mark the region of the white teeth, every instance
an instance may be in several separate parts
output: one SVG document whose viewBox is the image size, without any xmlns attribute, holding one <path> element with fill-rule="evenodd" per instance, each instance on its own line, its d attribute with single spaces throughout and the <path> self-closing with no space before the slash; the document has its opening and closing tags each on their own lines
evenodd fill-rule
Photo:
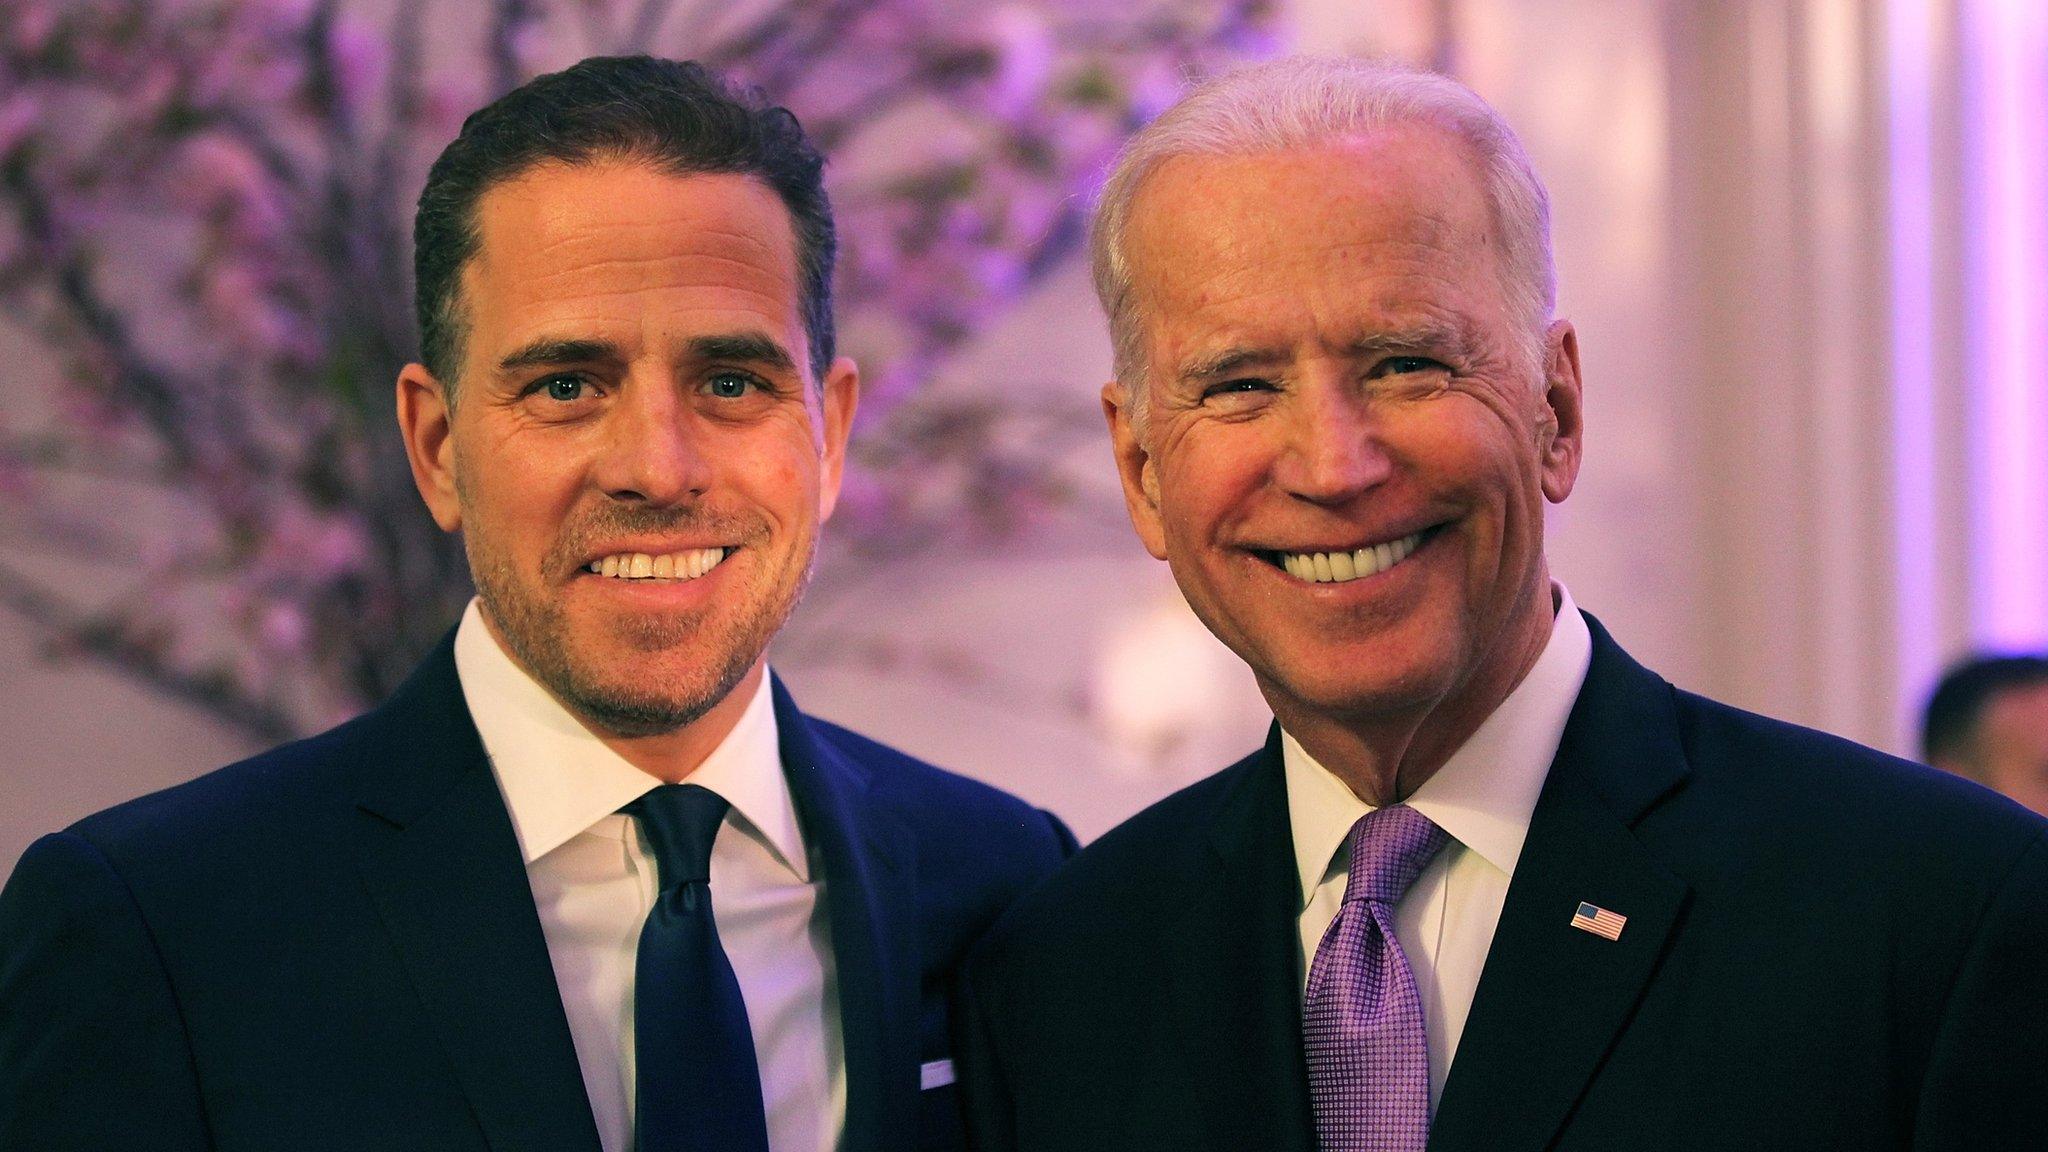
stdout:
<svg viewBox="0 0 2048 1152">
<path fill-rule="evenodd" d="M 601 576 L 622 579 L 665 579 L 686 580 L 700 577 L 716 566 L 734 550 L 729 548 L 703 548 L 656 556 L 643 553 L 614 554 L 590 563 L 586 570 Z"/>
<path fill-rule="evenodd" d="M 1378 574 L 1407 558 L 1421 543 L 1423 533 L 1418 532 L 1397 540 L 1366 547 L 1350 552 L 1320 553 L 1279 553 L 1280 562 L 1285 571 L 1301 580 L 1317 583 L 1343 582 Z"/>
</svg>

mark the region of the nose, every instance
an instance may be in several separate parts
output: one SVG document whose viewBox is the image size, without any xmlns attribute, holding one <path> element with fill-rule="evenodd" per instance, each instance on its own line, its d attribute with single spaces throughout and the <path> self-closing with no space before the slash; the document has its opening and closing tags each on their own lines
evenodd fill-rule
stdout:
<svg viewBox="0 0 2048 1152">
<path fill-rule="evenodd" d="M 593 473 L 594 481 L 611 499 L 660 507 L 686 503 L 706 493 L 714 471 L 707 441 L 708 430 L 671 380 L 630 376 L 607 414 L 604 442 Z"/>
<path fill-rule="evenodd" d="M 1371 400 L 1339 382 L 1313 383 L 1299 392 L 1284 434 L 1289 437 L 1275 470 L 1275 481 L 1291 495 L 1308 502 L 1324 505 L 1340 505 L 1363 494 L 1390 477 L 1394 466 L 1382 440 L 1381 420 L 1371 409 Z"/>
</svg>

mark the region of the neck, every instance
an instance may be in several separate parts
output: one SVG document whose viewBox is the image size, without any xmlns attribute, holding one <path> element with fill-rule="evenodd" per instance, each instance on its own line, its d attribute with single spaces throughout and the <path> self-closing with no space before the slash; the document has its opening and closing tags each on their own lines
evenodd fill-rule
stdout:
<svg viewBox="0 0 2048 1152">
<path fill-rule="evenodd" d="M 1277 690 L 1262 677 L 1260 684 L 1282 727 L 1320 764 L 1345 783 L 1361 801 L 1379 808 L 1406 800 L 1457 752 L 1525 678 L 1545 650 L 1556 614 L 1547 578 L 1540 594 L 1515 615 L 1516 624 L 1501 633 L 1470 675 L 1441 694 L 1420 703 L 1394 708 L 1365 707 L 1349 710 L 1321 709 Z"/>
</svg>

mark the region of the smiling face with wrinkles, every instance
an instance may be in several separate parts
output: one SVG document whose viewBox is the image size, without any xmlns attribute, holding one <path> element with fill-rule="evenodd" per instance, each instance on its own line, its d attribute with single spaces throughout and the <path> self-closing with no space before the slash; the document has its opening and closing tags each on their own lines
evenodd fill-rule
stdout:
<svg viewBox="0 0 2048 1152">
<path fill-rule="evenodd" d="M 781 201 L 757 179 L 734 174 L 672 175 L 633 161 L 542 165 L 488 190 L 477 204 L 478 250 L 461 279 L 466 334 L 456 399 L 419 364 L 399 380 L 399 407 L 418 485 L 440 525 L 463 533 L 486 624 L 511 657 L 590 727 L 614 736 L 660 735 L 697 721 L 759 672 L 765 648 L 802 593 L 820 525 L 832 509 L 857 392 L 855 369 L 843 358 L 814 383 L 803 326 L 792 227 Z"/>
<path fill-rule="evenodd" d="M 1317 150 L 1246 156 L 1183 155 L 1164 162 L 1138 189 L 1126 245 L 1150 391 L 1141 431 L 1118 384 L 1104 390 L 1128 507 L 1147 549 L 1167 561 L 1194 611 L 1251 666 L 1280 721 L 1322 759 L 1333 747 L 1317 733 L 1337 728 L 1400 733 L 1409 758 L 1447 756 L 1526 673 L 1547 639 L 1552 613 L 1542 546 L 1544 504 L 1569 494 L 1579 462 L 1579 386 L 1575 338 L 1563 322 L 1545 333 L 1543 363 L 1529 363 L 1526 319 L 1510 313 L 1492 221 L 1475 166 L 1455 137 L 1427 125 L 1398 125 L 1365 138 Z"/>
</svg>

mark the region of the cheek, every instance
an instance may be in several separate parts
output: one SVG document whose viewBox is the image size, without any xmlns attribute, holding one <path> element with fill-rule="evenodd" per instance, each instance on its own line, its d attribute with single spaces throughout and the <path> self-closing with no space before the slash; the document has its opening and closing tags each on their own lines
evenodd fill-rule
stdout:
<svg viewBox="0 0 2048 1152">
<path fill-rule="evenodd" d="M 1468 404 L 1465 411 L 1445 414 L 1446 418 L 1419 423 L 1407 440 L 1405 454 L 1413 470 L 1448 487 L 1468 488 L 1476 495 L 1493 493 L 1513 504 L 1529 493 L 1540 493 L 1540 464 L 1529 432 L 1491 410 Z"/>
<path fill-rule="evenodd" d="M 473 534 L 488 534 L 496 550 L 536 554 L 551 542 L 577 495 L 580 468 L 554 446 L 527 441 L 516 443 L 474 437 L 457 444 L 457 487 L 467 529 Z"/>
<path fill-rule="evenodd" d="M 778 427 L 744 445 L 736 445 L 734 459 L 745 462 L 739 468 L 755 498 L 777 518 L 804 524 L 816 521 L 820 494 L 821 460 L 806 426 L 798 424 L 788 427 Z"/>
<path fill-rule="evenodd" d="M 1249 514 L 1269 468 L 1269 452 L 1255 436 L 1189 434 L 1156 458 L 1161 515 L 1170 526 L 1177 525 L 1184 531 L 1201 534 Z"/>
</svg>

